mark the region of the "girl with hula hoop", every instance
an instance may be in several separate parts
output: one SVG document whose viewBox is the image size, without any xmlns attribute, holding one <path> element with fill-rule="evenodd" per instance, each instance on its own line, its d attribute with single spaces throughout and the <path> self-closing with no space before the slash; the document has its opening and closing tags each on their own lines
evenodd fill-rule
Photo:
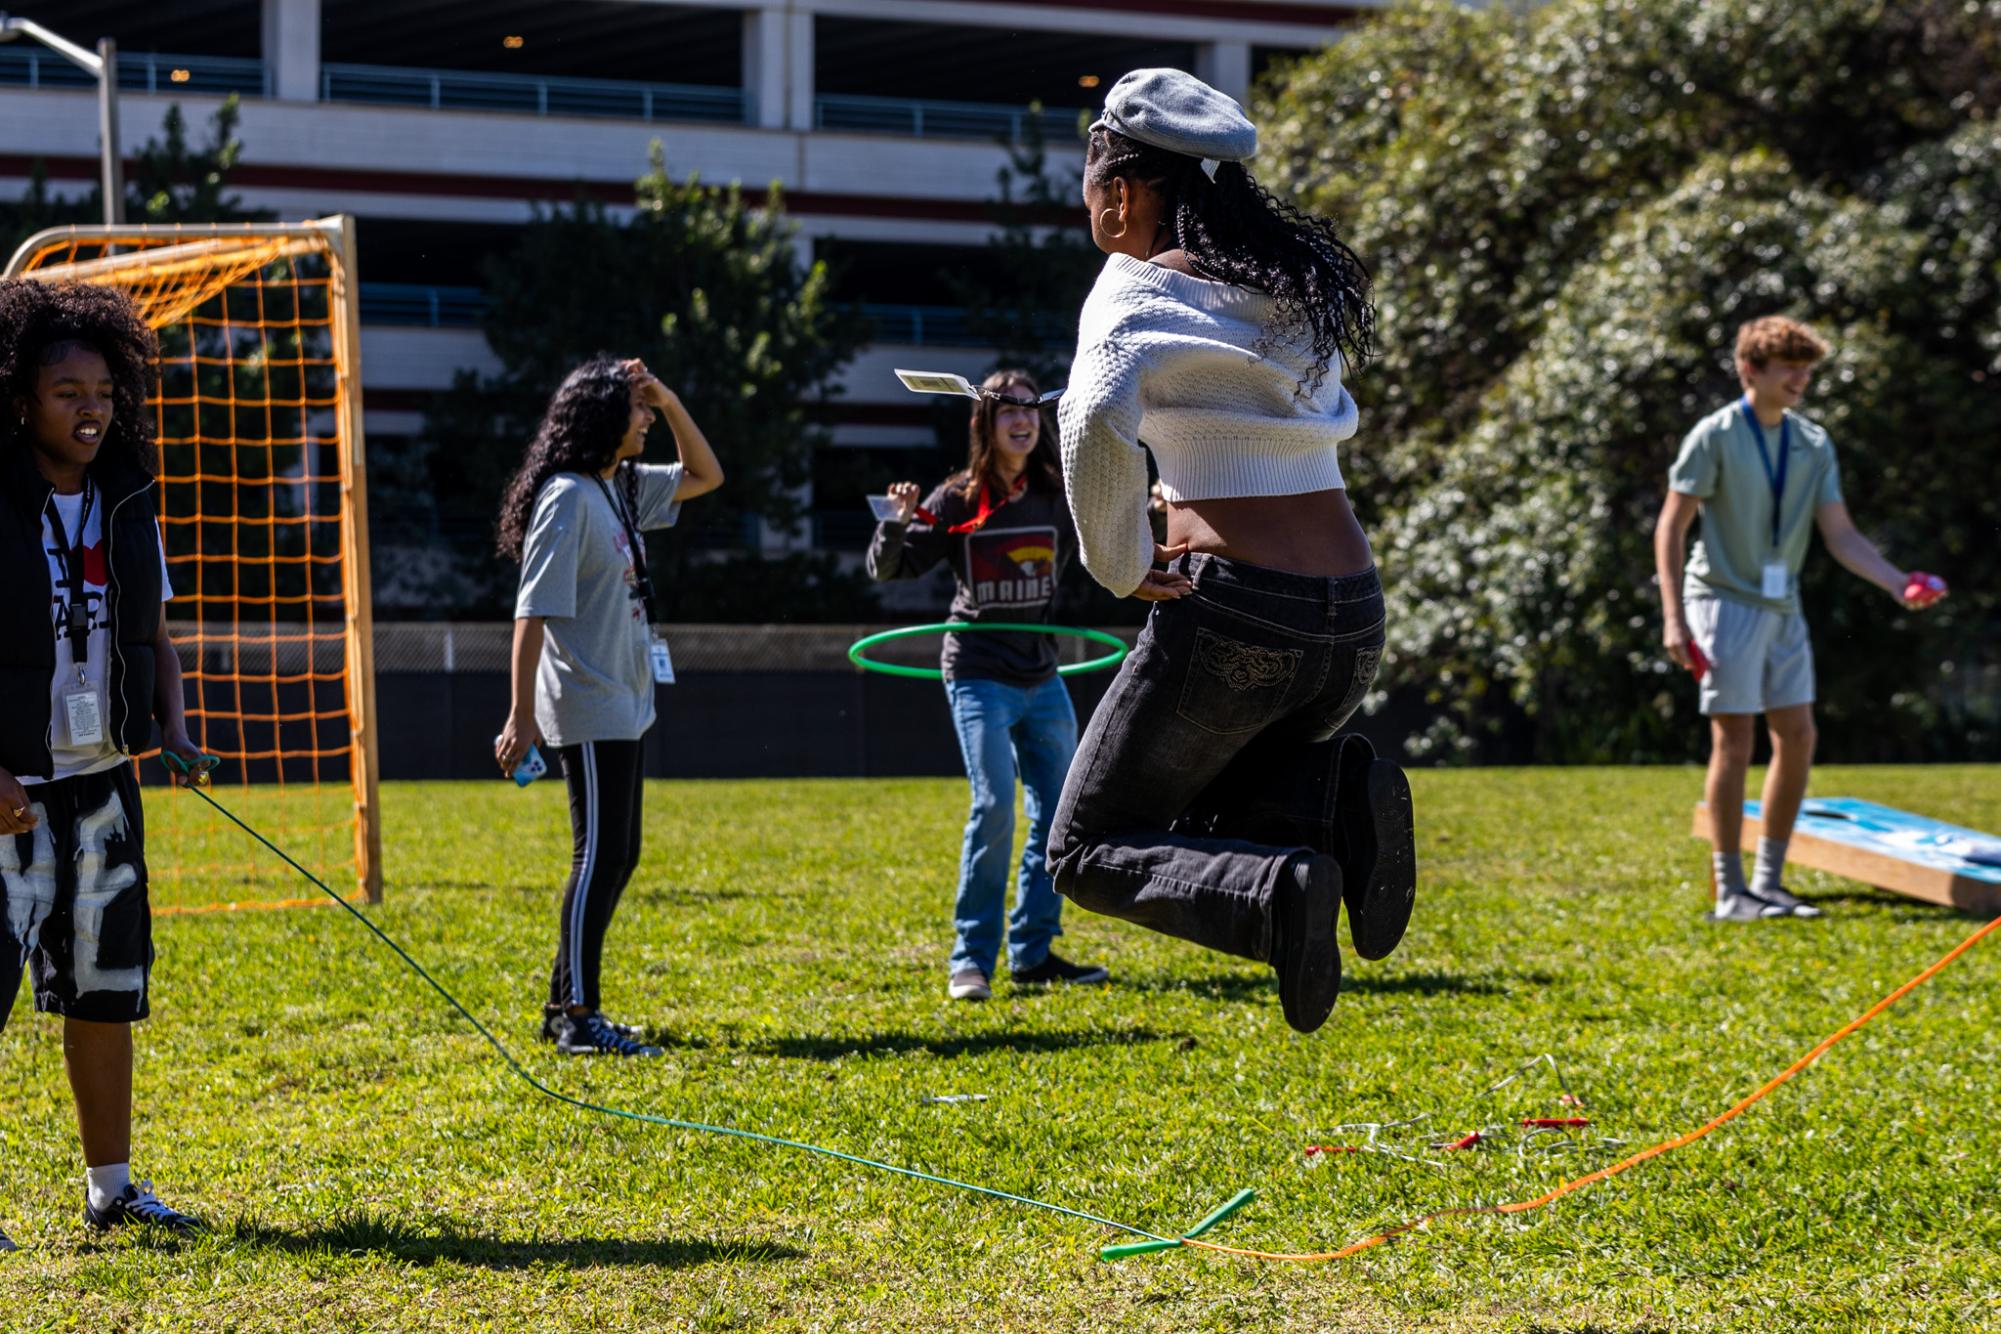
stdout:
<svg viewBox="0 0 2001 1334">
<path fill-rule="evenodd" d="M 512 775 L 532 745 L 553 747 L 568 787 L 574 847 L 541 1034 L 565 1054 L 660 1055 L 600 1013 L 599 980 L 603 938 L 641 849 L 642 739 L 655 720 L 655 685 L 672 677 L 662 644 L 654 639 L 655 605 L 641 532 L 674 524 L 682 501 L 714 491 L 724 479 L 713 450 L 679 399 L 639 362 L 600 355 L 573 370 L 556 390 L 504 496 L 498 526 L 498 550 L 521 563 L 512 658 L 510 713 L 494 747 L 501 772 Z M 636 463 L 656 412 L 667 418 L 681 461 L 663 466 Z"/>
<path fill-rule="evenodd" d="M 959 1000 L 987 1000 L 1001 942 L 1008 863 L 1012 846 L 1015 776 L 1022 777 L 1029 828 L 1006 932 L 1011 979 L 1018 984 L 1104 984 L 1108 970 L 1069 963 L 1051 950 L 1062 910 L 1045 859 L 1049 822 L 1075 749 L 1078 725 L 1067 689 L 1058 676 L 1055 639 L 1049 634 L 997 631 L 946 634 L 940 665 L 971 789 L 954 914 L 956 939 L 948 964 L 948 997 Z M 915 483 L 901 482 L 889 490 L 899 512 L 878 525 L 867 555 L 868 570 L 877 581 L 918 576 L 946 560 L 956 579 L 951 620 L 1045 623 L 1062 574 L 1076 548 L 1055 448 L 1044 431 L 1037 388 L 1025 371 L 1003 369 L 986 378 L 971 420 L 968 465 L 932 491 L 920 506 Z"/>
<path fill-rule="evenodd" d="M 1155 601 L 1143 633 L 1090 722 L 1058 808 L 1049 848 L 1058 890 L 1085 907 L 1275 967 L 1286 1021 L 1304 1033 L 1323 1024 L 1340 990 L 1337 914 L 1345 897 L 1356 952 L 1380 959 L 1401 940 L 1414 902 L 1415 863 L 1408 781 L 1357 736 L 1337 736 L 1375 678 L 1384 642 L 1384 599 L 1367 540 L 1348 502 L 1335 447 L 1356 431 L 1357 409 L 1340 376 L 1371 354 L 1374 320 L 1365 268 L 1328 222 L 1273 199 L 1241 164 L 1256 151 L 1257 130 L 1233 100 L 1180 70 L 1152 68 L 1121 77 L 1089 132 L 1083 192 L 1094 240 L 1109 258 L 1081 314 L 1078 352 L 1059 412 L 1065 477 L 1086 569 L 1111 592 Z M 1156 461 L 1167 506 L 1167 546 L 1157 546 L 1148 522 L 1145 438 Z"/>
</svg>

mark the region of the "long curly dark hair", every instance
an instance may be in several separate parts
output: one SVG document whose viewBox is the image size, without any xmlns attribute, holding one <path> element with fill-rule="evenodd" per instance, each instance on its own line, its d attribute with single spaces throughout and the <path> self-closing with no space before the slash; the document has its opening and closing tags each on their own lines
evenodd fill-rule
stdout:
<svg viewBox="0 0 2001 1334">
<path fill-rule="evenodd" d="M 15 402 L 36 396 L 41 368 L 73 344 L 83 344 L 105 358 L 114 386 L 112 417 L 99 448 L 99 459 L 122 460 L 156 476 L 158 467 L 153 414 L 146 403 L 156 376 L 157 340 L 123 291 L 79 282 L 48 283 L 29 278 L 0 280 L 0 455 L 32 444 Z"/>
<path fill-rule="evenodd" d="M 1090 132 L 1086 161 L 1086 176 L 1099 188 L 1122 176 L 1160 189 L 1166 198 L 1165 224 L 1201 276 L 1266 293 L 1274 299 L 1273 316 L 1262 341 L 1306 335 L 1315 359 L 1300 391 L 1310 394 L 1317 390 L 1335 356 L 1357 370 L 1375 356 L 1376 323 L 1368 270 L 1328 220 L 1303 211 L 1265 191 L 1240 162 L 1221 162 L 1212 182 L 1197 159 L 1140 143 L 1103 126 Z"/>
<path fill-rule="evenodd" d="M 969 424 L 969 453 L 966 467 L 947 479 L 946 486 L 956 489 L 963 498 L 977 504 L 982 484 L 999 494 L 1005 494 L 996 460 L 997 420 L 1002 404 L 992 395 L 1012 389 L 1034 399 L 1040 392 L 1028 371 L 1005 367 L 990 374 L 979 387 L 985 392 L 974 407 Z M 1038 416 L 1044 417 L 1036 444 L 1023 469 L 1030 488 L 1060 495 L 1064 488 L 1056 438 L 1044 411 L 1038 408 Z"/>
<path fill-rule="evenodd" d="M 497 526 L 497 547 L 502 556 L 519 561 L 535 502 L 544 484 L 558 472 L 600 474 L 611 464 L 630 423 L 632 408 L 632 376 L 621 362 L 602 351 L 570 372 L 554 392 L 538 427 L 504 493 Z M 637 510 L 637 474 L 628 466 L 621 466 L 618 481 L 630 514 Z"/>
</svg>

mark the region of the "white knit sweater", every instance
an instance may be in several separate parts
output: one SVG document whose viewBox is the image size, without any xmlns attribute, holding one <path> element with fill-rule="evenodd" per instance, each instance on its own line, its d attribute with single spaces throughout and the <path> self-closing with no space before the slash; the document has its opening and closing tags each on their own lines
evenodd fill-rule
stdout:
<svg viewBox="0 0 2001 1334">
<path fill-rule="evenodd" d="M 1312 362 L 1311 350 L 1299 337 L 1279 338 L 1262 353 L 1251 350 L 1263 335 L 1273 302 L 1267 294 L 1194 277 L 1119 253 L 1110 256 L 1081 313 L 1078 350 L 1059 410 L 1063 466 L 1083 562 L 1100 584 L 1123 597 L 1138 587 L 1153 562 L 1143 441 L 1154 454 L 1166 498 L 1175 500 L 1299 494 L 1343 486 L 1336 446 L 1357 429 L 1357 406 L 1341 382 L 1338 357 L 1310 398 L 1299 391 Z"/>
</svg>

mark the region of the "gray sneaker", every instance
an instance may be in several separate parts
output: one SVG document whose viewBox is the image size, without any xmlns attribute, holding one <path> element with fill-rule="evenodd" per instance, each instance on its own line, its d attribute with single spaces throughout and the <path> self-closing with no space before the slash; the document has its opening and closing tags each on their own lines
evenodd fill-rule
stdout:
<svg viewBox="0 0 2001 1334">
<path fill-rule="evenodd" d="M 1797 918 L 1818 918 L 1824 915 L 1822 910 L 1790 893 L 1782 886 L 1774 886 L 1767 889 L 1760 897 L 1765 901 L 1784 909 L 1787 915 Z"/>
<path fill-rule="evenodd" d="M 1718 922 L 1747 922 L 1791 916 L 1790 910 L 1751 894 L 1747 891 L 1739 895 L 1719 895 L 1711 911 L 1705 914 L 1706 920 Z"/>
<path fill-rule="evenodd" d="M 967 967 L 953 972 L 948 983 L 948 997 L 953 1000 L 972 1001 L 983 1001 L 992 998 L 989 976 L 977 968 Z"/>
</svg>

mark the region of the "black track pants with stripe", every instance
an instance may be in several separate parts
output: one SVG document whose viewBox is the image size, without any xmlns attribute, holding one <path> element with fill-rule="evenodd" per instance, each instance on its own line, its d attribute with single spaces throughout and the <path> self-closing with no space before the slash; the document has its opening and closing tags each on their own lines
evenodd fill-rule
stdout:
<svg viewBox="0 0 2001 1334">
<path fill-rule="evenodd" d="M 642 741 L 598 741 L 555 749 L 568 788 L 573 834 L 573 861 L 562 904 L 558 945 L 550 982 L 549 1008 L 554 1009 L 581 1006 L 595 1011 L 600 1005 L 599 985 L 602 944 L 619 898 L 637 862 L 641 844 Z"/>
</svg>

